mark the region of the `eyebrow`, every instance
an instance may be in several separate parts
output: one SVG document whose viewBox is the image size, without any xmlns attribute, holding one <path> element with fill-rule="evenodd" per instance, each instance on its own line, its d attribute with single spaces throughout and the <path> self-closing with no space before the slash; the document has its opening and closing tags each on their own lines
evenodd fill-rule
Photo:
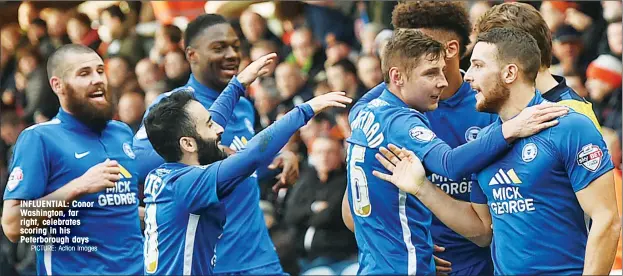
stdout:
<svg viewBox="0 0 623 276">
<path fill-rule="evenodd" d="M 230 40 L 226 39 L 216 40 L 209 42 L 209 45 L 218 44 L 226 44 L 228 45 L 233 44 L 237 44 L 241 43 L 240 39 L 237 38 L 235 39 Z"/>
<path fill-rule="evenodd" d="M 87 66 L 79 68 L 76 72 L 79 72 L 85 70 L 90 70 L 91 68 Z"/>
<path fill-rule="evenodd" d="M 424 71 L 424 74 L 433 73 L 439 72 L 441 70 L 437 67 L 433 67 L 435 68 L 430 68 Z"/>
</svg>

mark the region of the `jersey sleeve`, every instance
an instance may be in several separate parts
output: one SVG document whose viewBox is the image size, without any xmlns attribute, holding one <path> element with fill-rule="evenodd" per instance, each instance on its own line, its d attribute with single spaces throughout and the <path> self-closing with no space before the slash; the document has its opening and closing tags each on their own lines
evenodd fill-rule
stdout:
<svg viewBox="0 0 623 276">
<path fill-rule="evenodd" d="M 219 197 L 217 196 L 216 169 L 219 162 L 209 166 L 194 167 L 187 173 L 175 182 L 176 196 L 185 207 L 192 213 L 219 203 Z"/>
<path fill-rule="evenodd" d="M 481 204 L 487 204 L 487 199 L 479 183 L 476 183 L 476 185 L 472 185 L 470 195 L 470 200 L 472 203 Z"/>
<path fill-rule="evenodd" d="M 419 116 L 412 111 L 404 111 L 392 118 L 389 125 L 389 129 L 387 129 L 388 136 L 390 137 L 389 142 L 397 146 L 406 148 L 411 151 L 413 151 L 420 160 L 424 160 L 428 153 L 436 146 L 444 143 L 441 139 L 436 136 Z"/>
<path fill-rule="evenodd" d="M 225 159 L 218 167 L 218 180 L 219 186 L 224 185 L 224 190 L 227 191 L 233 190 L 233 185 L 239 182 L 240 178 L 245 178 L 252 174 L 258 167 L 271 161 L 279 151 L 283 148 L 290 138 L 299 128 L 303 126 L 314 116 L 314 112 L 309 104 L 302 104 L 297 106 L 283 117 L 261 132 L 250 140 L 245 149 Z"/>
<path fill-rule="evenodd" d="M 10 167 L 10 174 L 4 195 L 4 200 L 17 199 L 28 200 L 41 198 L 44 195 L 50 172 L 50 167 L 49 165 L 50 157 L 47 151 L 41 134 L 33 129 L 27 129 L 21 133 L 15 146 L 12 161 Z"/>
<path fill-rule="evenodd" d="M 460 179 L 481 170 L 485 167 L 493 162 L 502 154 L 510 148 L 503 135 L 501 126 L 498 126 L 486 135 L 453 149 L 439 138 L 427 127 L 416 113 L 411 112 L 407 114 L 404 113 L 397 116 L 392 120 L 390 132 L 392 136 L 396 136 L 398 142 L 402 141 L 403 145 L 414 152 L 422 161 L 427 170 L 431 171 L 437 174 L 448 176 L 452 179 Z M 407 130 L 402 126 L 408 126 Z"/>
<path fill-rule="evenodd" d="M 210 107 L 209 110 L 210 113 L 214 122 L 225 128 L 234 111 L 234 108 L 238 102 L 241 96 L 243 96 L 246 90 L 244 86 L 240 83 L 236 77 L 233 77 L 225 89 L 221 93 Z"/>
<path fill-rule="evenodd" d="M 561 159 L 564 165 L 571 183 L 573 190 L 577 192 L 585 188 L 592 182 L 599 177 L 614 168 L 612 161 L 603 138 L 598 130 L 591 120 L 587 117 L 578 113 L 572 113 L 559 120 L 559 125 L 553 128 L 550 133 L 550 141 L 554 142 L 558 150 Z"/>
</svg>

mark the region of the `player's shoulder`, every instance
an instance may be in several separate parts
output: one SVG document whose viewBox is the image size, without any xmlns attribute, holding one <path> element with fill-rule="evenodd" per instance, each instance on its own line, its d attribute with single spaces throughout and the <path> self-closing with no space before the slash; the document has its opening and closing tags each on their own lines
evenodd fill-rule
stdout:
<svg viewBox="0 0 623 276">
<path fill-rule="evenodd" d="M 45 122 L 36 124 L 29 127 L 23 130 L 18 137 L 18 142 L 26 138 L 39 138 L 43 139 L 45 137 L 50 133 L 61 130 L 61 120 L 57 118 L 53 118 L 52 120 Z"/>
<path fill-rule="evenodd" d="M 390 106 L 382 113 L 386 114 L 386 119 L 391 121 L 393 125 L 394 124 L 408 125 L 417 124 L 422 124 L 428 126 L 428 120 L 424 113 L 422 113 L 414 109 L 406 107 Z"/>
<path fill-rule="evenodd" d="M 578 132 L 584 132 L 593 130 L 598 131 L 592 121 L 587 116 L 572 109 L 571 108 L 567 114 L 558 118 L 558 124 L 551 128 L 556 131 L 553 133 L 561 133 L 562 130 L 565 136 L 564 132 L 571 132 L 569 131 Z"/>
<path fill-rule="evenodd" d="M 59 129 L 61 125 L 62 121 L 61 120 L 57 118 L 50 119 L 52 120 L 32 125 L 25 129 L 22 133 L 40 133 L 38 134 L 44 133 L 47 131 Z"/>
<path fill-rule="evenodd" d="M 131 128 L 126 123 L 119 121 L 115 120 L 111 120 L 108 124 L 107 126 L 111 131 L 124 135 L 128 135 L 131 137 L 133 136 L 133 132 Z"/>
<path fill-rule="evenodd" d="M 477 137 L 481 137 L 489 134 L 490 133 L 499 125 L 498 119 L 497 117 L 494 121 L 493 119 L 493 123 L 490 124 L 481 129 L 477 135 Z"/>
<path fill-rule="evenodd" d="M 194 92 L 193 88 L 189 86 L 183 86 L 174 89 L 168 92 L 163 93 L 156 97 L 153 101 L 148 107 L 145 115 L 147 115 L 147 114 L 152 107 L 156 105 L 164 99 L 170 96 L 175 93 L 185 91 L 190 92 Z"/>
<path fill-rule="evenodd" d="M 216 170 L 217 166 L 214 166 L 220 162 L 216 162 L 209 165 L 192 165 L 181 168 L 173 172 L 178 175 L 179 179 L 186 181 L 186 180 L 194 182 L 197 179 L 203 175 L 207 174 L 208 176 L 212 175 L 216 176 Z"/>
</svg>

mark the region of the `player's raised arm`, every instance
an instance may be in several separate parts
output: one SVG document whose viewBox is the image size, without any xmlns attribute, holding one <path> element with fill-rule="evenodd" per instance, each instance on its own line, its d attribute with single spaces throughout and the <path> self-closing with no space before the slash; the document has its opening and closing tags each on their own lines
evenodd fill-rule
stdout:
<svg viewBox="0 0 623 276">
<path fill-rule="evenodd" d="M 380 151 L 382 153 L 375 156 L 379 162 L 390 172 L 388 174 L 377 171 L 373 171 L 374 175 L 379 178 L 392 183 L 402 190 L 414 195 L 436 215 L 442 222 L 455 231 L 482 247 L 489 245 L 492 237 L 491 222 L 491 218 L 487 204 L 478 204 L 457 200 L 449 196 L 426 178 L 424 167 L 417 156 L 412 152 L 405 149 L 400 149 L 395 146 L 390 144 L 388 149 L 382 147 Z M 452 213 L 447 211 L 452 209 Z"/>
<path fill-rule="evenodd" d="M 303 104 L 296 107 L 280 119 L 251 139 L 244 150 L 224 160 L 220 165 L 217 178 L 217 183 L 235 183 L 241 178 L 247 177 L 253 173 L 260 165 L 273 158 L 285 145 L 294 133 L 316 114 L 329 107 L 336 107 L 343 108 L 352 101 L 350 98 L 346 97 L 344 92 L 334 92 L 316 97 Z M 224 189 L 229 190 L 229 186 L 225 184 Z"/>
<path fill-rule="evenodd" d="M 490 131 L 486 131 L 476 139 L 453 149 L 433 133 L 415 113 L 404 113 L 395 117 L 390 124 L 390 129 L 404 129 L 405 123 L 410 124 L 409 130 L 398 131 L 392 141 L 409 149 L 420 149 L 416 153 L 422 160 L 427 169 L 438 174 L 447 176 L 453 179 L 459 179 L 479 171 L 491 163 L 501 154 L 508 150 L 509 144 L 517 138 L 530 136 L 559 123 L 556 119 L 569 111 L 567 107 L 549 103 L 539 105 L 527 108 L 514 118 L 500 125 L 495 124 L 490 127 Z"/>
<path fill-rule="evenodd" d="M 350 231 L 354 233 L 355 229 L 354 228 L 354 223 L 351 212 L 350 207 L 348 200 L 348 195 L 349 189 L 347 188 L 344 194 L 342 201 L 342 206 L 341 210 L 342 214 L 342 218 L 345 225 Z"/>
<path fill-rule="evenodd" d="M 213 121 L 225 128 L 227 122 L 232 116 L 234 108 L 241 96 L 244 96 L 246 89 L 253 81 L 269 72 L 268 66 L 272 63 L 274 63 L 277 56 L 274 52 L 263 56 L 248 65 L 238 76 L 233 78 L 223 92 L 218 97 L 210 107 L 209 110 Z"/>
</svg>

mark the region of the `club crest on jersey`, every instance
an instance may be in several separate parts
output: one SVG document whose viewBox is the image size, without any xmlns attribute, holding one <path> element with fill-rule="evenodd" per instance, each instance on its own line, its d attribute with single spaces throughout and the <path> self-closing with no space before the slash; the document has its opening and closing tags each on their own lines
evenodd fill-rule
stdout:
<svg viewBox="0 0 623 276">
<path fill-rule="evenodd" d="M 601 163 L 603 156 L 603 151 L 598 146 L 591 144 L 583 146 L 581 151 L 577 154 L 577 161 L 579 165 L 581 165 L 588 170 L 593 172 L 597 170 Z"/>
<path fill-rule="evenodd" d="M 9 179 L 7 183 L 7 189 L 9 192 L 14 190 L 23 179 L 23 172 L 21 168 L 19 167 L 15 167 L 11 172 Z"/>
<path fill-rule="evenodd" d="M 124 143 L 123 144 L 123 150 L 127 156 L 131 158 L 131 159 L 135 159 L 136 156 L 135 155 L 133 151 L 131 146 L 126 142 Z"/>
<path fill-rule="evenodd" d="M 415 126 L 417 127 L 414 127 L 409 130 L 409 134 L 412 139 L 418 140 L 424 142 L 428 142 L 432 141 L 435 136 L 435 134 L 430 130 L 424 127 L 419 126 Z"/>
<path fill-rule="evenodd" d="M 465 133 L 465 140 L 468 142 L 472 141 L 476 139 L 478 135 L 481 130 L 481 128 L 476 126 L 471 126 L 473 127 L 468 128 L 466 132 Z"/>
<path fill-rule="evenodd" d="M 537 147 L 535 143 L 528 143 L 523 147 L 522 154 L 522 160 L 525 162 L 530 162 L 536 158 L 538 151 Z"/>
</svg>

